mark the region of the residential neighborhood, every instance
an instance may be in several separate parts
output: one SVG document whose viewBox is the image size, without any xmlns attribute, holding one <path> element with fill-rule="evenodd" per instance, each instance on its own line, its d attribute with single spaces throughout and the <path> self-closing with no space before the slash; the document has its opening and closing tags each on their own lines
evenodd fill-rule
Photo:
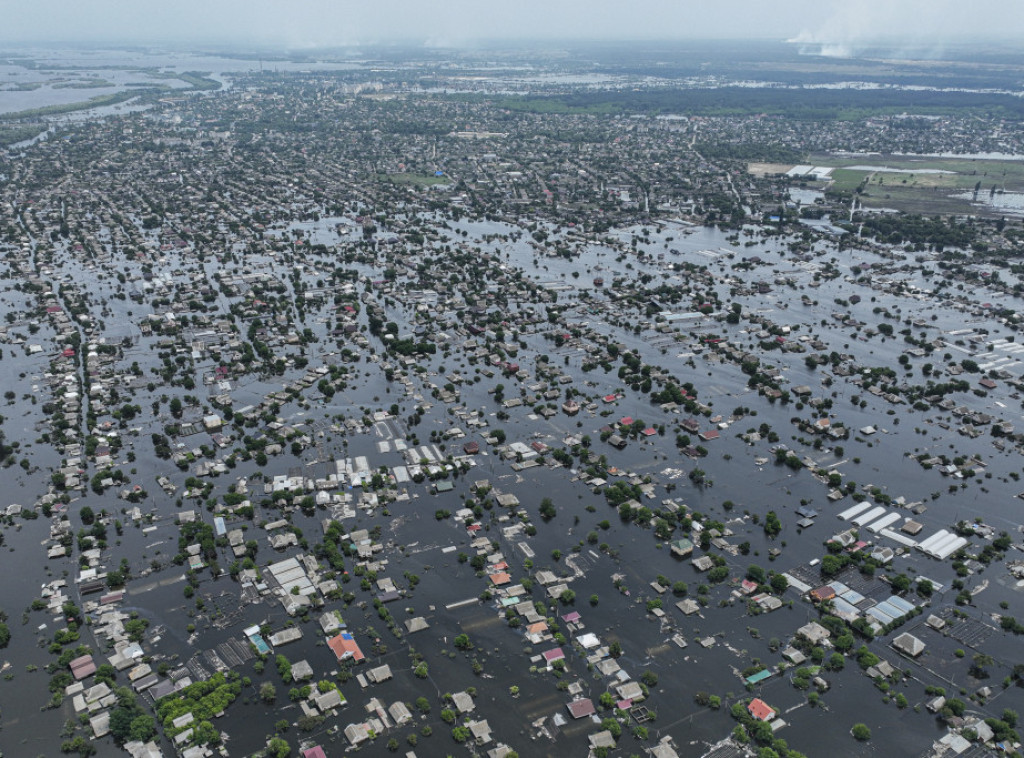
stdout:
<svg viewBox="0 0 1024 758">
<path fill-rule="evenodd" d="M 613 73 L 597 87 L 583 58 L 510 53 L 499 66 L 473 55 L 397 49 L 372 58 L 268 61 L 217 54 L 202 73 L 163 65 L 151 51 L 109 66 L 78 57 L 73 77 L 129 72 L 146 84 L 135 98 L 90 108 L 1 113 L 0 147 L 0 375 L 5 380 L 0 446 L 6 489 L 1 536 L 12 578 L 1 594 L 0 746 L 13 755 L 250 756 L 589 756 L 1018 755 L 1017 714 L 1024 705 L 1021 501 L 1022 316 L 1021 217 L 1005 204 L 1024 191 L 1019 114 L 941 100 L 942 113 L 908 114 L 877 105 L 838 118 L 828 91 L 815 114 L 730 109 L 702 100 L 710 87 L 727 103 L 757 72 L 725 65 L 671 91 L 634 52 L 592 50 Z M 40 50 L 8 61 L 13 82 L 70 73 Z M 758 63 L 798 82 L 800 68 L 785 54 Z M 977 87 L 978 73 L 950 62 L 941 75 Z M 665 63 L 684 71 L 689 53 L 669 52 Z M 760 83 L 756 97 L 795 96 Z"/>
</svg>

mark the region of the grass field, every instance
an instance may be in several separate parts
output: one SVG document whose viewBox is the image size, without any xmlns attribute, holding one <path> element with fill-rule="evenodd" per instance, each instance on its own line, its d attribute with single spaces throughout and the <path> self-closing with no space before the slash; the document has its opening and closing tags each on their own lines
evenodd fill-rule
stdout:
<svg viewBox="0 0 1024 758">
<path fill-rule="evenodd" d="M 809 165 L 834 167 L 830 182 L 812 183 L 816 188 L 852 192 L 863 185 L 860 200 L 864 206 L 889 208 L 926 215 L 941 214 L 985 214 L 984 207 L 972 204 L 969 199 L 954 196 L 978 189 L 978 199 L 983 202 L 993 190 L 997 192 L 1024 192 L 1024 161 L 953 158 L 893 156 L 863 156 L 857 157 L 813 154 L 806 160 Z M 1000 211 L 992 210 L 989 215 L 1001 215 Z"/>
<path fill-rule="evenodd" d="M 831 186 L 835 191 L 854 191 L 862 182 L 869 172 L 860 171 L 840 168 L 833 171 Z"/>
</svg>

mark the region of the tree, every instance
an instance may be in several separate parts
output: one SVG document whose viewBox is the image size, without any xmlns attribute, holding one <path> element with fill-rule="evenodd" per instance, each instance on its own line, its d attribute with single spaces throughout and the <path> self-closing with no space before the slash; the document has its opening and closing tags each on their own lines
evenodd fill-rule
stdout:
<svg viewBox="0 0 1024 758">
<path fill-rule="evenodd" d="M 116 670 L 110 663 L 99 665 L 95 673 L 95 681 L 98 683 L 102 682 L 112 686 L 116 678 Z"/>
<path fill-rule="evenodd" d="M 990 655 L 982 653 L 976 653 L 972 659 L 972 664 L 970 668 L 970 675 L 979 679 L 987 678 L 989 675 L 986 667 L 994 663 L 994 658 Z"/>
<path fill-rule="evenodd" d="M 108 588 L 112 589 L 123 586 L 125 583 L 125 576 L 120 570 L 114 570 L 107 573 L 106 581 Z"/>
<path fill-rule="evenodd" d="M 539 511 L 542 518 L 546 521 L 549 521 L 556 516 L 556 509 L 554 504 L 550 498 L 545 497 L 541 502 Z"/>
<path fill-rule="evenodd" d="M 729 570 L 727 566 L 717 566 L 710 570 L 707 575 L 708 581 L 712 583 L 718 583 L 725 580 L 729 574 Z"/>
<path fill-rule="evenodd" d="M 774 738 L 774 733 L 771 726 L 768 722 L 760 721 L 756 721 L 748 727 L 751 730 L 753 739 L 758 743 L 762 745 L 770 745 Z"/>
<path fill-rule="evenodd" d="M 288 683 L 292 681 L 291 664 L 285 656 L 281 655 L 277 655 L 275 658 L 275 662 L 278 673 L 284 683 Z"/>
<path fill-rule="evenodd" d="M 302 716 L 297 721 L 297 725 L 300 731 L 305 732 L 311 732 L 317 729 L 323 722 L 325 720 L 323 716 Z"/>
<path fill-rule="evenodd" d="M 122 745 L 127 741 L 138 740 L 145 742 L 152 738 L 156 733 L 156 727 L 155 720 L 143 711 L 136 701 L 134 694 L 131 690 L 122 687 L 115 690 L 117 698 L 117 705 L 111 710 L 109 726 L 111 734 L 117 744 Z"/>
<path fill-rule="evenodd" d="M 866 741 L 870 740 L 871 732 L 869 728 L 863 723 L 857 723 L 851 728 L 851 733 L 854 738 L 859 741 Z"/>
<path fill-rule="evenodd" d="M 130 726 L 129 741 L 147 742 L 155 736 L 156 732 L 156 727 L 155 720 L 150 716 L 146 714 L 141 714 L 133 719 Z"/>
<path fill-rule="evenodd" d="M 845 566 L 847 561 L 846 556 L 839 556 L 831 554 L 827 554 L 822 559 L 820 571 L 822 575 L 827 578 L 834 576 L 840 572 Z"/>
<path fill-rule="evenodd" d="M 853 649 L 855 642 L 853 635 L 847 633 L 841 635 L 834 640 L 834 646 L 836 650 L 843 653 L 848 652 Z"/>
<path fill-rule="evenodd" d="M 264 682 L 259 689 L 259 696 L 264 703 L 271 704 L 275 702 L 276 698 L 276 687 L 270 682 Z"/>
<path fill-rule="evenodd" d="M 865 646 L 863 646 L 857 650 L 857 660 L 862 669 L 867 669 L 879 663 L 880 659 Z"/>
<path fill-rule="evenodd" d="M 61 745 L 61 752 L 66 753 L 77 753 L 81 758 L 85 758 L 96 754 L 96 748 L 89 742 L 83 736 L 79 735 L 70 740 L 63 741 Z"/>
<path fill-rule="evenodd" d="M 901 593 L 905 592 L 911 587 L 911 579 L 904 574 L 899 574 L 891 579 L 890 583 L 894 591 Z"/>
<path fill-rule="evenodd" d="M 467 634 L 460 634 L 454 638 L 453 644 L 457 649 L 464 650 L 470 650 L 474 647 Z"/>
<path fill-rule="evenodd" d="M 266 752 L 267 758 L 287 758 L 291 753 L 291 747 L 287 741 L 279 737 L 275 737 L 268 742 Z"/>
</svg>

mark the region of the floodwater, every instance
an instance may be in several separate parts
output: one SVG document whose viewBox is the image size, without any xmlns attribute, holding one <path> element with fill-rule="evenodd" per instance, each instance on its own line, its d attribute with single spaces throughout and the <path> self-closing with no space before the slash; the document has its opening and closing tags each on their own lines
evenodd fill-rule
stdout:
<svg viewBox="0 0 1024 758">
<path fill-rule="evenodd" d="M 794 202 L 798 202 L 804 205 L 811 205 L 817 200 L 824 198 L 824 193 L 820 191 L 800 188 L 796 187 L 789 187 L 788 192 L 790 197 Z"/>
<path fill-rule="evenodd" d="M 260 71 L 265 67 L 267 71 L 342 71 L 362 68 L 362 63 L 350 61 L 262 61 L 257 58 L 228 58 L 215 55 L 174 53 L 151 50 L 146 51 L 69 49 L 63 51 L 24 49 L 22 53 L 39 65 L 38 69 L 25 68 L 10 61 L 0 65 L 0 114 L 51 106 L 82 102 L 94 97 L 119 93 L 131 86 L 150 86 L 165 85 L 175 89 L 187 87 L 181 80 L 151 77 L 144 69 L 156 69 L 166 73 L 194 71 L 208 72 L 226 88 L 230 87 L 233 74 Z M 86 87 L 68 86 L 91 81 L 112 83 L 107 87 Z M 97 108 L 87 111 L 93 116 L 103 115 Z M 31 89 L 16 89 L 19 87 L 35 87 Z"/>
<path fill-rule="evenodd" d="M 387 576 L 407 588 L 406 572 L 420 576 L 420 585 L 388 608 L 397 621 L 423 614 L 431 629 L 401 639 L 390 633 L 356 580 L 343 585 L 357 596 L 352 606 L 333 603 L 362 642 L 379 633 L 386 650 L 369 656 L 369 664 L 389 663 L 395 680 L 361 691 L 354 678 L 341 686 L 350 704 L 324 728 L 361 720 L 362 705 L 374 695 L 386 703 L 431 698 L 430 738 L 421 737 L 418 752 L 429 756 L 454 749 L 439 714 L 441 694 L 477 687 L 477 714 L 489 720 L 495 737 L 527 755 L 581 755 L 594 723 L 569 723 L 552 739 L 534 736 L 529 723 L 564 711 L 570 697 L 533 658 L 549 646 L 531 648 L 491 602 L 474 602 L 448 610 L 445 606 L 481 596 L 488 582 L 456 557 L 470 553 L 471 534 L 451 519 L 435 520 L 437 509 L 457 510 L 478 478 L 517 496 L 538 534 L 505 541 L 501 508 L 484 511 L 483 534 L 500 543 L 516 581 L 527 576 L 518 542 L 529 543 L 535 569 L 580 573 L 571 584 L 586 630 L 623 646 L 621 665 L 635 678 L 648 669 L 660 676 L 648 705 L 658 713 L 650 734 L 674 736 L 679 755 L 698 756 L 734 726 L 727 707 L 715 713 L 695 704 L 693 694 L 703 690 L 731 701 L 747 693 L 738 672 L 757 659 L 774 666 L 780 659 L 770 648 L 773 637 L 785 641 L 816 612 L 789 591 L 791 604 L 772 614 L 752 617 L 726 584 L 710 588 L 703 613 L 685 618 L 665 596 L 667 619 L 661 622 L 644 609 L 657 575 L 688 583 L 692 597 L 703 579 L 688 562 L 676 560 L 649 530 L 620 522 L 618 513 L 566 469 L 541 467 L 516 472 L 493 455 L 481 455 L 451 493 L 434 495 L 427 484 L 408 486 L 409 500 L 346 522 L 350 529 L 381 527 Z M 733 543 L 750 542 L 750 555 L 724 556 L 734 577 L 753 564 L 782 571 L 803 567 L 823 553 L 822 541 L 850 526 L 834 516 L 852 502 L 828 503 L 825 487 L 807 473 L 774 465 L 767 440 L 749 446 L 736 435 L 768 422 L 784 444 L 859 483 L 880 485 L 887 495 L 925 504 L 923 535 L 976 516 L 1017 536 L 1019 507 L 1009 475 L 1021 469 L 1017 453 L 995 451 L 987 435 L 970 441 L 938 426 L 949 414 L 899 407 L 897 411 L 838 376 L 830 389 L 798 354 L 770 353 L 790 388 L 804 384 L 833 401 L 832 416 L 854 430 L 873 424 L 879 433 L 819 448 L 802 444 L 792 418 L 812 415 L 796 403 L 771 406 L 749 389 L 740 367 L 718 362 L 710 352 L 689 356 L 692 337 L 679 342 L 603 322 L 604 317 L 579 306 L 571 315 L 697 387 L 699 399 L 726 419 L 741 405 L 757 412 L 732 423 L 698 463 L 681 457 L 674 446 L 673 416 L 628 388 L 616 405 L 572 418 L 533 419 L 523 407 L 501 420 L 487 389 L 502 380 L 511 398 L 518 385 L 501 379 L 461 385 L 461 405 L 480 409 L 513 440 L 539 440 L 558 447 L 567 433 L 589 434 L 595 451 L 623 470 L 658 482 L 652 509 L 666 496 L 725 522 Z M 864 366 L 898 367 L 905 343 L 899 338 L 871 337 L 832 318 L 840 310 L 871 323 L 876 306 L 925 323 L 931 335 L 963 329 L 974 318 L 929 300 L 898 297 L 836 279 L 812 288 L 806 264 L 791 261 L 781 240 L 766 239 L 744 248 L 715 228 L 655 230 L 639 246 L 645 261 L 594 245 L 576 259 L 537 257 L 526 242 L 494 242 L 508 262 L 537 280 L 588 289 L 596 271 L 607 280 L 644 274 L 681 282 L 673 262 L 706 264 L 718 279 L 714 287 L 727 302 L 734 263 L 757 254 L 765 262 L 751 279 L 798 276 L 799 285 L 774 284 L 770 293 L 740 301 L 798 335 L 812 334 L 838 352 L 853 351 Z M 207 600 L 202 614 L 183 596 L 182 568 L 167 563 L 177 551 L 177 513 L 201 505 L 166 496 L 152 480 L 163 472 L 180 488 L 188 475 L 153 457 L 147 436 L 169 420 L 149 417 L 149 406 L 166 388 L 137 390 L 134 401 L 144 409 L 137 437 L 128 430 L 122 455 L 135 451 L 132 479 L 151 492 L 142 511 L 154 513 L 153 532 L 128 524 L 119 539 L 111 535 L 110 566 L 128 556 L 134 576 L 124 606 L 151 620 L 149 649 L 155 660 L 209 670 L 205 655 L 255 622 L 280 630 L 289 621 L 275 600 L 243 604 L 238 583 L 204 572 L 198 593 Z M 816 710 L 781 676 L 755 689 L 792 724 L 779 734 L 805 754 L 867 755 L 873 748 L 854 744 L 846 732 L 854 721 L 865 721 L 891 754 L 916 754 L 941 734 L 927 715 L 889 704 L 850 659 Z M 54 742 L 35 727 L 47 695 L 45 674 L 24 669 L 51 659 L 35 642 L 53 635 L 53 619 L 35 611 L 19 626 L 18 613 L 44 582 L 64 574 L 74 582 L 75 561 L 40 561 L 47 520 L 40 518 L 6 534 L 10 558 L 24 567 L 0 587 L 0 604 L 8 613 L 15 638 L 5 654 L 15 664 L 4 706 L 0 745 L 17 755 L 54 750 Z M 415 434 L 421 443 L 454 424 L 443 403 L 435 403 L 416 428 L 403 427 L 415 403 L 365 359 L 349 366 L 360 376 L 325 408 L 320 400 L 285 403 L 279 414 L 291 424 L 400 404 L 400 419 L 366 433 L 342 435 L 320 425 L 324 458 L 366 455 L 372 467 L 402 465 L 398 452 L 381 453 L 378 442 Z M 248 755 L 264 746 L 274 720 L 301 716 L 271 665 L 259 676 L 248 661 L 237 670 L 253 682 L 217 725 L 230 735 L 231 754 Z M 975 687 L 950 651 L 964 643 L 926 629 L 920 616 L 905 626 L 930 646 L 918 665 L 887 656 L 914 677 L 898 687 L 916 705 L 924 701 L 923 684 Z M 525 333 L 529 355 L 545 352 L 575 380 L 573 386 L 597 398 L 623 386 L 614 373 L 582 372 L 584 353 L 571 343 L 558 349 L 540 333 Z M 981 456 L 987 472 L 963 489 L 906 457 L 907 452 Z M 107 299 L 105 320 L 116 337 L 133 336 L 122 327 L 149 307 L 115 299 L 118 283 L 87 270 L 80 273 L 96 303 Z M 667 433 L 616 451 L 599 440 L 599 428 L 626 415 L 669 426 Z M 304 638 L 275 652 L 311 663 L 317 681 L 338 668 L 315 622 L 300 623 Z M 29 507 L 45 488 L 46 471 L 58 461 L 48 445 L 32 445 L 33 476 L 12 468 L 10 494 Z M 998 564 L 969 582 L 992 579 L 980 599 L 988 609 L 1001 601 L 1018 606 L 1019 595 Z M 41 357 L 0 361 L 0 377 L 10 386 L 39 381 L 49 359 Z M 273 457 L 263 473 L 269 476 L 297 469 L 323 476 L 328 467 L 313 450 Z M 439 384 L 452 369 L 471 377 L 475 369 L 457 348 L 422 361 L 429 381 Z M 564 677 L 596 700 L 610 685 L 571 652 Z M 948 588 L 954 576 L 950 565 L 914 555 L 897 557 L 894 569 L 924 574 Z M 983 644 L 998 661 L 992 681 L 998 683 L 1015 657 L 1013 640 L 996 631 Z M 747 323 L 699 323 L 693 330 L 720 334 L 740 345 L 759 341 Z M 267 379 L 244 382 L 232 392 L 237 408 L 281 387 Z M 260 507 L 246 537 L 260 541 L 259 565 L 278 559 L 256 527 L 278 511 Z M 864 252 L 829 252 L 844 276 L 880 257 Z M 325 323 L 311 312 L 306 324 L 321 338 L 310 365 L 330 362 Z M 981 402 L 991 413 L 1013 417 L 1017 406 L 1002 387 Z M 323 510 L 313 516 L 291 515 L 311 546 L 320 540 Z M 515 231 L 506 224 L 462 222 L 471 239 Z M 73 515 L 85 504 L 117 513 L 125 503 L 90 493 L 71 506 Z M 19 395 L 4 414 L 33 424 L 39 411 Z M 769 541 L 753 517 L 776 511 L 784 531 Z M 336 239 L 334 218 L 301 227 L 316 241 Z M 241 474 L 251 478 L 259 469 L 250 461 L 214 481 L 218 495 Z M 125 353 L 148 373 L 157 356 L 144 342 Z M 267 680 L 278 686 L 278 709 L 258 703 L 256 691 Z M 795 509 L 803 502 L 821 513 L 808 529 L 798 529 Z M 713 484 L 698 490 L 684 474 L 699 464 Z M 536 510 L 545 495 L 555 502 L 558 515 L 547 525 Z M 429 664 L 429 680 L 413 676 L 412 648 Z M 335 756 L 343 744 L 322 730 L 313 735 Z M 1002 695 L 998 706 L 1020 708 L 1021 694 L 1013 688 Z M 456 653 L 452 639 L 468 633 L 476 649 Z M 1011 334 L 986 318 L 989 341 Z M 314 259 L 303 274 L 311 285 L 322 265 Z M 72 716 L 69 702 L 51 716 L 54 724 Z M 643 745 L 627 734 L 620 744 L 637 753 Z M 930 280 L 916 272 L 905 280 L 925 288 Z M 864 296 L 857 306 L 838 305 L 856 291 Z M 190 264 L 171 253 L 166 270 Z M 638 228 L 617 231 L 626 240 L 644 233 Z M 670 640 L 677 632 L 688 642 L 683 650 Z M 184 625 L 195 622 L 198 635 L 191 641 Z M 947 589 L 935 604 L 947 604 L 955 593 Z M 549 603 L 548 616 L 569 610 Z M 412 726 L 392 732 L 403 742 Z M 714 637 L 708 650 L 697 641 Z M 45 341 L 48 325 L 33 340 Z"/>
<path fill-rule="evenodd" d="M 1019 215 L 1024 214 L 1024 193 L 1018 192 L 999 192 L 992 194 L 984 193 L 963 192 L 953 196 L 962 199 L 971 200 L 973 204 L 983 207 L 990 211 L 1007 213 L 1013 215 Z"/>
<path fill-rule="evenodd" d="M 938 169 L 904 169 L 878 165 L 854 165 L 852 166 L 844 166 L 843 169 L 862 171 L 905 174 L 954 174 L 957 172 Z"/>
</svg>

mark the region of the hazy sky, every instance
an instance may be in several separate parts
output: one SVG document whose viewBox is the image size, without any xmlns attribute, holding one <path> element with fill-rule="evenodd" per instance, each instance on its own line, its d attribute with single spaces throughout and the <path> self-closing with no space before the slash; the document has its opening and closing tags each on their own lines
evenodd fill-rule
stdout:
<svg viewBox="0 0 1024 758">
<path fill-rule="evenodd" d="M 165 41 L 230 42 L 287 46 L 294 49 L 405 40 L 440 46 L 468 44 L 480 39 L 537 38 L 650 39 L 760 37 L 834 44 L 840 50 L 877 37 L 896 38 L 915 45 L 988 37 L 1024 40 L 1024 3 L 1020 0 L 307 0 L 21 0 L 0 0 L 0 41 L 160 42 Z"/>
</svg>

